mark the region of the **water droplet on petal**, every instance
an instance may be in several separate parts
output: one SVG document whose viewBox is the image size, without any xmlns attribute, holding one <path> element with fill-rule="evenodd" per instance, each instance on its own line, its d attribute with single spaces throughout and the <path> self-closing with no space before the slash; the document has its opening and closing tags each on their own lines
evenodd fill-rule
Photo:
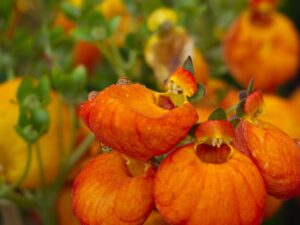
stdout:
<svg viewBox="0 0 300 225">
<path fill-rule="evenodd" d="M 91 91 L 88 95 L 88 100 L 91 101 L 96 98 L 99 93 L 98 91 Z"/>
<path fill-rule="evenodd" d="M 122 77 L 120 77 L 117 82 L 117 85 L 127 85 L 132 84 L 131 80 L 128 78 L 124 76 Z"/>
<path fill-rule="evenodd" d="M 108 153 L 112 151 L 112 148 L 107 146 L 102 143 L 100 143 L 100 147 L 102 152 L 107 153 Z"/>
</svg>

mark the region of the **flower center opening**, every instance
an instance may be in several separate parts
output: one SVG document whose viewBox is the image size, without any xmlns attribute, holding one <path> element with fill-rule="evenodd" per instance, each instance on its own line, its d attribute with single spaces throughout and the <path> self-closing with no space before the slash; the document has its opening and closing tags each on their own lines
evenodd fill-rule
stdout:
<svg viewBox="0 0 300 225">
<path fill-rule="evenodd" d="M 204 144 L 200 144 L 202 145 L 198 145 L 196 149 L 196 153 L 198 157 L 201 161 L 205 163 L 216 164 L 221 164 L 226 162 L 229 160 L 231 152 L 231 148 L 226 144 L 223 144 L 219 147 L 215 147 L 210 145 Z"/>
<path fill-rule="evenodd" d="M 132 159 L 126 158 L 126 163 L 129 174 L 131 177 L 135 177 L 144 175 L 146 173 L 150 166 L 149 164 L 145 163 Z"/>
<path fill-rule="evenodd" d="M 158 95 L 158 98 L 157 96 L 156 102 L 157 106 L 159 106 L 161 108 L 169 110 L 174 109 L 176 106 L 175 105 L 169 96 L 162 95 Z"/>
<path fill-rule="evenodd" d="M 266 27 L 271 25 L 273 20 L 272 17 L 272 13 L 270 12 L 264 13 L 266 12 L 263 12 L 255 11 L 251 13 L 251 17 L 250 18 L 252 23 L 256 25 L 257 26 L 262 27 Z"/>
</svg>

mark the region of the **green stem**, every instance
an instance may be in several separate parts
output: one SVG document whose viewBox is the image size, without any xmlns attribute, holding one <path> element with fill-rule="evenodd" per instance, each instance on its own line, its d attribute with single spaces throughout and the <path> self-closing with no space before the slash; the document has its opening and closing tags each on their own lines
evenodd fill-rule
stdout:
<svg viewBox="0 0 300 225">
<path fill-rule="evenodd" d="M 11 187 L 13 189 L 17 187 L 24 181 L 28 174 L 30 167 L 32 159 L 32 144 L 28 143 L 27 155 L 27 159 L 25 167 L 22 174 L 19 178 Z"/>
<path fill-rule="evenodd" d="M 70 171 L 79 160 L 89 148 L 89 147 L 92 143 L 94 141 L 95 137 L 93 134 L 91 134 L 87 136 L 81 143 L 73 152 L 65 163 L 63 168 L 62 169 L 51 190 L 53 190 L 54 195 L 56 195 L 64 184 L 68 175 Z"/>
<path fill-rule="evenodd" d="M 56 200 L 50 199 L 45 199 L 47 200 L 43 202 L 39 202 L 42 203 L 37 206 L 39 206 L 39 210 L 43 223 L 43 225 L 56 225 L 58 224 L 57 219 L 56 207 L 54 207 L 55 201 Z"/>
<path fill-rule="evenodd" d="M 226 113 L 227 115 L 235 111 L 239 103 L 236 104 L 232 106 L 228 109 L 227 108 Z"/>
<path fill-rule="evenodd" d="M 114 71 L 118 76 L 119 77 L 123 76 L 125 73 L 124 69 L 116 57 L 116 55 L 112 54 L 112 53 L 111 49 L 102 43 L 99 43 L 98 46 L 101 52 L 109 63 L 110 63 L 112 68 Z"/>
<path fill-rule="evenodd" d="M 79 146 L 73 153 L 70 157 L 68 161 L 69 167 L 70 170 L 79 160 L 85 153 L 88 149 L 91 144 L 92 144 L 95 139 L 95 136 L 93 134 L 89 134 L 82 142 Z"/>
<path fill-rule="evenodd" d="M 42 190 L 45 188 L 46 180 L 45 182 L 45 177 L 44 168 L 43 161 L 41 156 L 41 152 L 39 142 L 37 142 L 36 145 L 36 151 L 38 164 L 40 176 L 40 178 Z"/>
<path fill-rule="evenodd" d="M 120 67 L 124 68 L 125 62 L 122 56 L 121 55 L 119 50 L 116 45 L 112 43 L 111 45 L 110 43 L 110 47 L 112 54 L 113 58 L 115 59 L 118 65 L 120 65 Z"/>
<path fill-rule="evenodd" d="M 70 111 L 71 123 L 72 124 L 71 131 L 70 143 L 68 147 L 69 147 L 69 152 L 73 151 L 74 147 L 76 143 L 76 137 L 77 125 L 77 121 L 75 105 L 71 103 L 70 103 L 69 107 Z"/>
<path fill-rule="evenodd" d="M 62 117 L 63 112 L 62 108 L 63 104 L 62 102 L 62 98 L 59 94 L 58 98 L 59 102 L 57 110 L 58 122 L 58 128 L 57 133 L 58 143 L 59 151 L 60 149 L 61 158 L 64 158 L 65 154 L 64 141 L 63 143 L 64 137 L 63 126 L 62 127 L 63 122 Z"/>
<path fill-rule="evenodd" d="M 15 203 L 17 205 L 22 208 L 26 209 L 33 208 L 36 206 L 34 201 L 31 201 L 33 200 L 27 198 L 22 194 L 16 192 L 12 190 L 7 191 L 3 197 L 3 198 Z"/>
</svg>

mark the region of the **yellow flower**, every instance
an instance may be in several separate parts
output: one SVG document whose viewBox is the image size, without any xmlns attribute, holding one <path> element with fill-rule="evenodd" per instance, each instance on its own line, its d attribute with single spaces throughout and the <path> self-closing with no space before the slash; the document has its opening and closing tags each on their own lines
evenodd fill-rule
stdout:
<svg viewBox="0 0 300 225">
<path fill-rule="evenodd" d="M 192 56 L 194 67 L 196 80 L 199 82 L 204 83 L 207 79 L 209 73 L 204 59 L 199 50 L 195 48 L 194 43 L 191 37 L 184 28 L 176 25 L 177 17 L 175 11 L 165 8 L 160 8 L 152 13 L 147 21 L 149 30 L 158 32 L 153 33 L 147 41 L 145 45 L 144 52 L 145 59 L 147 63 L 154 71 L 155 77 L 159 86 L 163 87 L 165 81 L 174 70 L 183 63 L 188 56 Z"/>
<path fill-rule="evenodd" d="M 27 159 L 27 144 L 17 133 L 14 128 L 17 123 L 19 111 L 19 107 L 16 103 L 16 95 L 18 87 L 21 81 L 20 79 L 14 79 L 6 82 L 0 85 L 1 96 L 0 107 L 0 136 L 2 137 L 0 140 L 0 175 L 3 176 L 6 182 L 11 183 L 16 182 L 23 172 Z M 50 115 L 50 125 L 49 130 L 39 141 L 40 151 L 44 169 L 45 179 L 47 183 L 51 182 L 57 174 L 60 164 L 61 157 L 59 136 L 58 135 L 59 129 L 63 129 L 63 137 L 65 141 L 69 140 L 68 136 L 70 128 L 66 113 L 62 114 L 63 123 L 61 124 L 58 117 L 59 104 L 58 96 L 54 93 L 51 94 L 51 102 L 48 108 Z M 33 144 L 32 161 L 29 172 L 27 176 L 21 185 L 24 188 L 34 188 L 40 186 L 41 183 L 39 166 L 37 158 L 37 145 Z"/>
<path fill-rule="evenodd" d="M 150 31 L 155 31 L 159 29 L 160 27 L 161 26 L 167 23 L 172 26 L 175 26 L 177 22 L 177 16 L 175 11 L 171 9 L 167 8 L 160 8 L 156 10 L 149 16 L 149 17 L 147 21 L 147 25 Z"/>
</svg>

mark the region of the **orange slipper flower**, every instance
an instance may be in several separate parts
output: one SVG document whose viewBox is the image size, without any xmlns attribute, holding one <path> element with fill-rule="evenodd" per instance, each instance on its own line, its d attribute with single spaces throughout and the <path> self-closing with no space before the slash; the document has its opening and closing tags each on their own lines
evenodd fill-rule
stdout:
<svg viewBox="0 0 300 225">
<path fill-rule="evenodd" d="M 102 143 L 118 151 L 140 160 L 145 161 L 155 156 L 163 154 L 169 151 L 179 142 L 184 138 L 189 130 L 197 121 L 197 113 L 191 103 L 185 103 L 178 107 L 170 109 L 161 108 L 157 103 L 157 99 L 158 94 L 139 84 L 120 84 L 110 86 L 101 92 L 94 98 L 81 105 L 79 114 L 91 130 Z"/>
<path fill-rule="evenodd" d="M 155 184 L 154 195 L 157 207 L 162 216 L 171 224 L 198 225 L 218 224 L 245 225 L 255 225 L 261 223 L 263 216 L 266 194 L 264 183 L 259 171 L 253 162 L 249 158 L 233 147 L 230 143 L 233 140 L 234 128 L 229 122 L 216 120 L 204 122 L 196 131 L 197 144 L 190 144 L 179 148 L 166 157 L 158 169 L 155 180 Z"/>
<path fill-rule="evenodd" d="M 154 168 L 150 165 L 146 167 L 143 165 L 141 170 L 130 167 L 131 162 L 122 157 L 121 153 L 115 152 L 100 155 L 93 160 L 83 169 L 74 182 L 73 191 L 73 211 L 82 224 L 96 225 L 100 224 L 123 225 L 141 225 L 147 218 L 151 212 L 154 206 L 153 192 Z"/>
<path fill-rule="evenodd" d="M 276 198 L 287 199 L 295 196 L 300 193 L 300 152 L 294 140 L 281 130 L 271 124 L 257 119 L 259 112 L 261 112 L 261 107 L 263 103 L 261 92 L 254 92 L 247 97 L 245 101 L 244 110 L 245 114 L 244 118 L 237 127 L 236 132 L 235 146 L 247 154 L 251 156 L 253 160 L 261 172 L 263 177 L 269 194 L 275 196 Z"/>
<path fill-rule="evenodd" d="M 300 48 L 299 37 L 296 29 L 292 22 L 284 15 L 274 10 L 276 1 L 268 0 L 252 0 L 248 10 L 240 15 L 230 28 L 225 37 L 223 43 L 224 56 L 232 76 L 245 88 L 251 79 L 255 78 L 255 84 L 256 88 L 271 91 L 278 86 L 291 79 L 295 76 L 300 62 L 299 55 Z"/>
</svg>

